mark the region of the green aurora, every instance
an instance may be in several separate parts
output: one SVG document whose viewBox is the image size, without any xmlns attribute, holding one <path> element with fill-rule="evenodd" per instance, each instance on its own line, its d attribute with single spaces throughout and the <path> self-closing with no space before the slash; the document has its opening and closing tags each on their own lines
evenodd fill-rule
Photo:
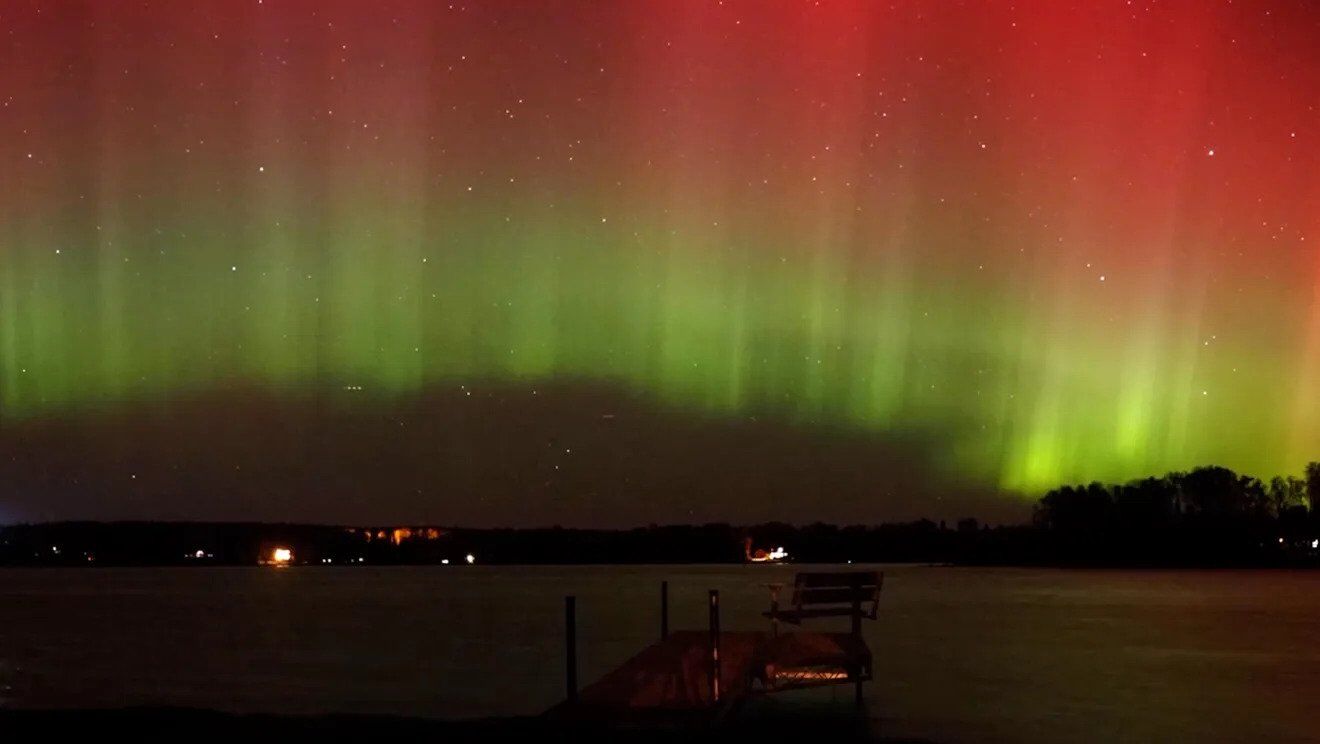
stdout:
<svg viewBox="0 0 1320 744">
<path fill-rule="evenodd" d="M 31 55 L 0 58 L 25 70 L 0 121 L 7 175 L 0 197 L 0 427 L 254 383 L 288 397 L 320 396 L 343 405 L 397 403 L 435 387 L 582 379 L 622 385 L 674 410 L 719 417 L 755 416 L 879 432 L 922 431 L 944 443 L 943 460 L 952 476 L 1029 497 L 1066 480 L 1123 479 L 1213 462 L 1262 475 L 1295 471 L 1320 452 L 1320 264 L 1317 260 L 1317 112 L 1298 95 L 1269 117 L 1244 116 L 1265 38 L 1246 34 L 1243 70 L 1186 54 L 1221 40 L 1218 18 L 1196 15 L 1199 31 L 1172 39 L 1110 25 L 1082 34 L 1092 20 L 1039 20 L 1019 33 L 1156 47 L 1176 65 L 1164 77 L 1146 78 L 1138 60 L 1108 65 L 1079 54 L 1047 69 L 999 30 L 980 40 L 969 25 L 907 41 L 869 12 L 839 10 L 785 55 L 786 20 L 766 12 L 735 48 L 679 13 L 639 6 L 554 35 L 469 22 L 394 31 L 350 8 L 332 11 L 339 35 L 235 11 L 216 20 L 231 45 L 189 57 L 188 49 L 213 42 L 173 9 L 149 39 L 130 17 L 116 30 L 82 32 L 96 55 L 53 83 Z M 630 48 L 594 44 L 598 24 L 660 26 Z M 537 39 L 560 64 L 516 61 L 498 50 Z M 1314 67 L 1267 86 L 1282 97 L 1320 88 Z M 911 53 L 917 46 L 945 62 L 937 70 Z M 62 37 L 52 28 L 34 44 L 55 45 Z M 131 52 L 110 35 L 134 36 Z"/>
</svg>

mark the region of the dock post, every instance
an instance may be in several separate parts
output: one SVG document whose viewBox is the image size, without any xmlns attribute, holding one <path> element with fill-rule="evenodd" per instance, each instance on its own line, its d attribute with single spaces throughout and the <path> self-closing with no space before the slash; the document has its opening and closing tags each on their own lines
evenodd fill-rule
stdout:
<svg viewBox="0 0 1320 744">
<path fill-rule="evenodd" d="M 712 704 L 719 702 L 721 685 L 720 642 L 719 601 L 719 591 L 712 589 L 709 593 L 710 656 L 710 672 L 711 698 Z"/>
<path fill-rule="evenodd" d="M 576 597 L 571 595 L 565 597 L 565 631 L 566 653 L 566 677 L 567 699 L 570 703 L 576 703 L 578 690 L 577 679 L 576 626 Z"/>
<path fill-rule="evenodd" d="M 856 637 L 860 637 L 862 633 L 861 620 L 862 620 L 860 586 L 855 577 L 851 582 L 852 596 L 851 619 L 851 634 Z M 859 665 L 854 672 L 857 676 L 855 684 L 855 706 L 861 708 L 864 703 L 863 679 L 864 669 Z"/>
<path fill-rule="evenodd" d="M 660 636 L 661 640 L 667 639 L 669 632 L 668 599 L 668 581 L 662 581 L 661 588 L 661 605 L 660 628 Z"/>
</svg>

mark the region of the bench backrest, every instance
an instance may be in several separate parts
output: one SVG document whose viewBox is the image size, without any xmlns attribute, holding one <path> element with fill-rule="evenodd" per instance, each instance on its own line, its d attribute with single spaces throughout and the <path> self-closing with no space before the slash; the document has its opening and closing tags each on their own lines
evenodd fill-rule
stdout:
<svg viewBox="0 0 1320 744">
<path fill-rule="evenodd" d="M 877 615 L 878 602 L 883 582 L 883 572 L 873 571 L 858 571 L 854 572 L 805 572 L 796 574 L 791 605 L 798 610 L 837 610 L 839 615 L 853 614 L 854 608 L 859 616 L 874 620 Z"/>
</svg>

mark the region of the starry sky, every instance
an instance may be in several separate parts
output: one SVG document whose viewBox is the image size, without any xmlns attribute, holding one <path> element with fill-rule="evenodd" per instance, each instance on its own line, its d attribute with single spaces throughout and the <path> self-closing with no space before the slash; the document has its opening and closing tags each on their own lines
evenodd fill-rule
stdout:
<svg viewBox="0 0 1320 744">
<path fill-rule="evenodd" d="M 307 0 L 9 2 L 0 11 L 0 463 L 0 520 L 145 517 L 605 525 L 716 519 L 871 520 L 1024 513 L 1033 497 L 1062 481 L 1121 480 L 1213 462 L 1262 476 L 1297 472 L 1320 451 L 1320 6 L 1305 0 L 881 2 L 314 2 Z"/>
</svg>

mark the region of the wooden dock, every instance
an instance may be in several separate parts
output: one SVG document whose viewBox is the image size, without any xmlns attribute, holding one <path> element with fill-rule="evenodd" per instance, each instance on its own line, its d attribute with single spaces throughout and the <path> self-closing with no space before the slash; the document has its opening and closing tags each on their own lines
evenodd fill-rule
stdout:
<svg viewBox="0 0 1320 744">
<path fill-rule="evenodd" d="M 855 684 L 861 704 L 861 684 L 872 675 L 870 653 L 859 633 L 798 632 L 786 634 L 753 631 L 721 632 L 719 625 L 719 593 L 713 589 L 709 593 L 709 628 L 705 631 L 686 630 L 670 633 L 668 627 L 668 582 L 661 587 L 661 638 L 594 682 L 578 690 L 576 655 L 576 600 L 566 597 L 565 610 L 567 695 L 565 700 L 544 715 L 559 721 L 628 726 L 684 726 L 714 723 L 729 715 L 752 695 L 828 684 Z"/>
<path fill-rule="evenodd" d="M 719 661 L 718 688 L 712 684 L 710 635 L 704 631 L 677 631 L 647 647 L 551 711 L 551 715 L 561 718 L 626 723 L 698 722 L 718 719 L 734 708 L 752 692 L 753 679 L 769 634 L 760 632 L 722 632 L 719 637 Z"/>
</svg>

